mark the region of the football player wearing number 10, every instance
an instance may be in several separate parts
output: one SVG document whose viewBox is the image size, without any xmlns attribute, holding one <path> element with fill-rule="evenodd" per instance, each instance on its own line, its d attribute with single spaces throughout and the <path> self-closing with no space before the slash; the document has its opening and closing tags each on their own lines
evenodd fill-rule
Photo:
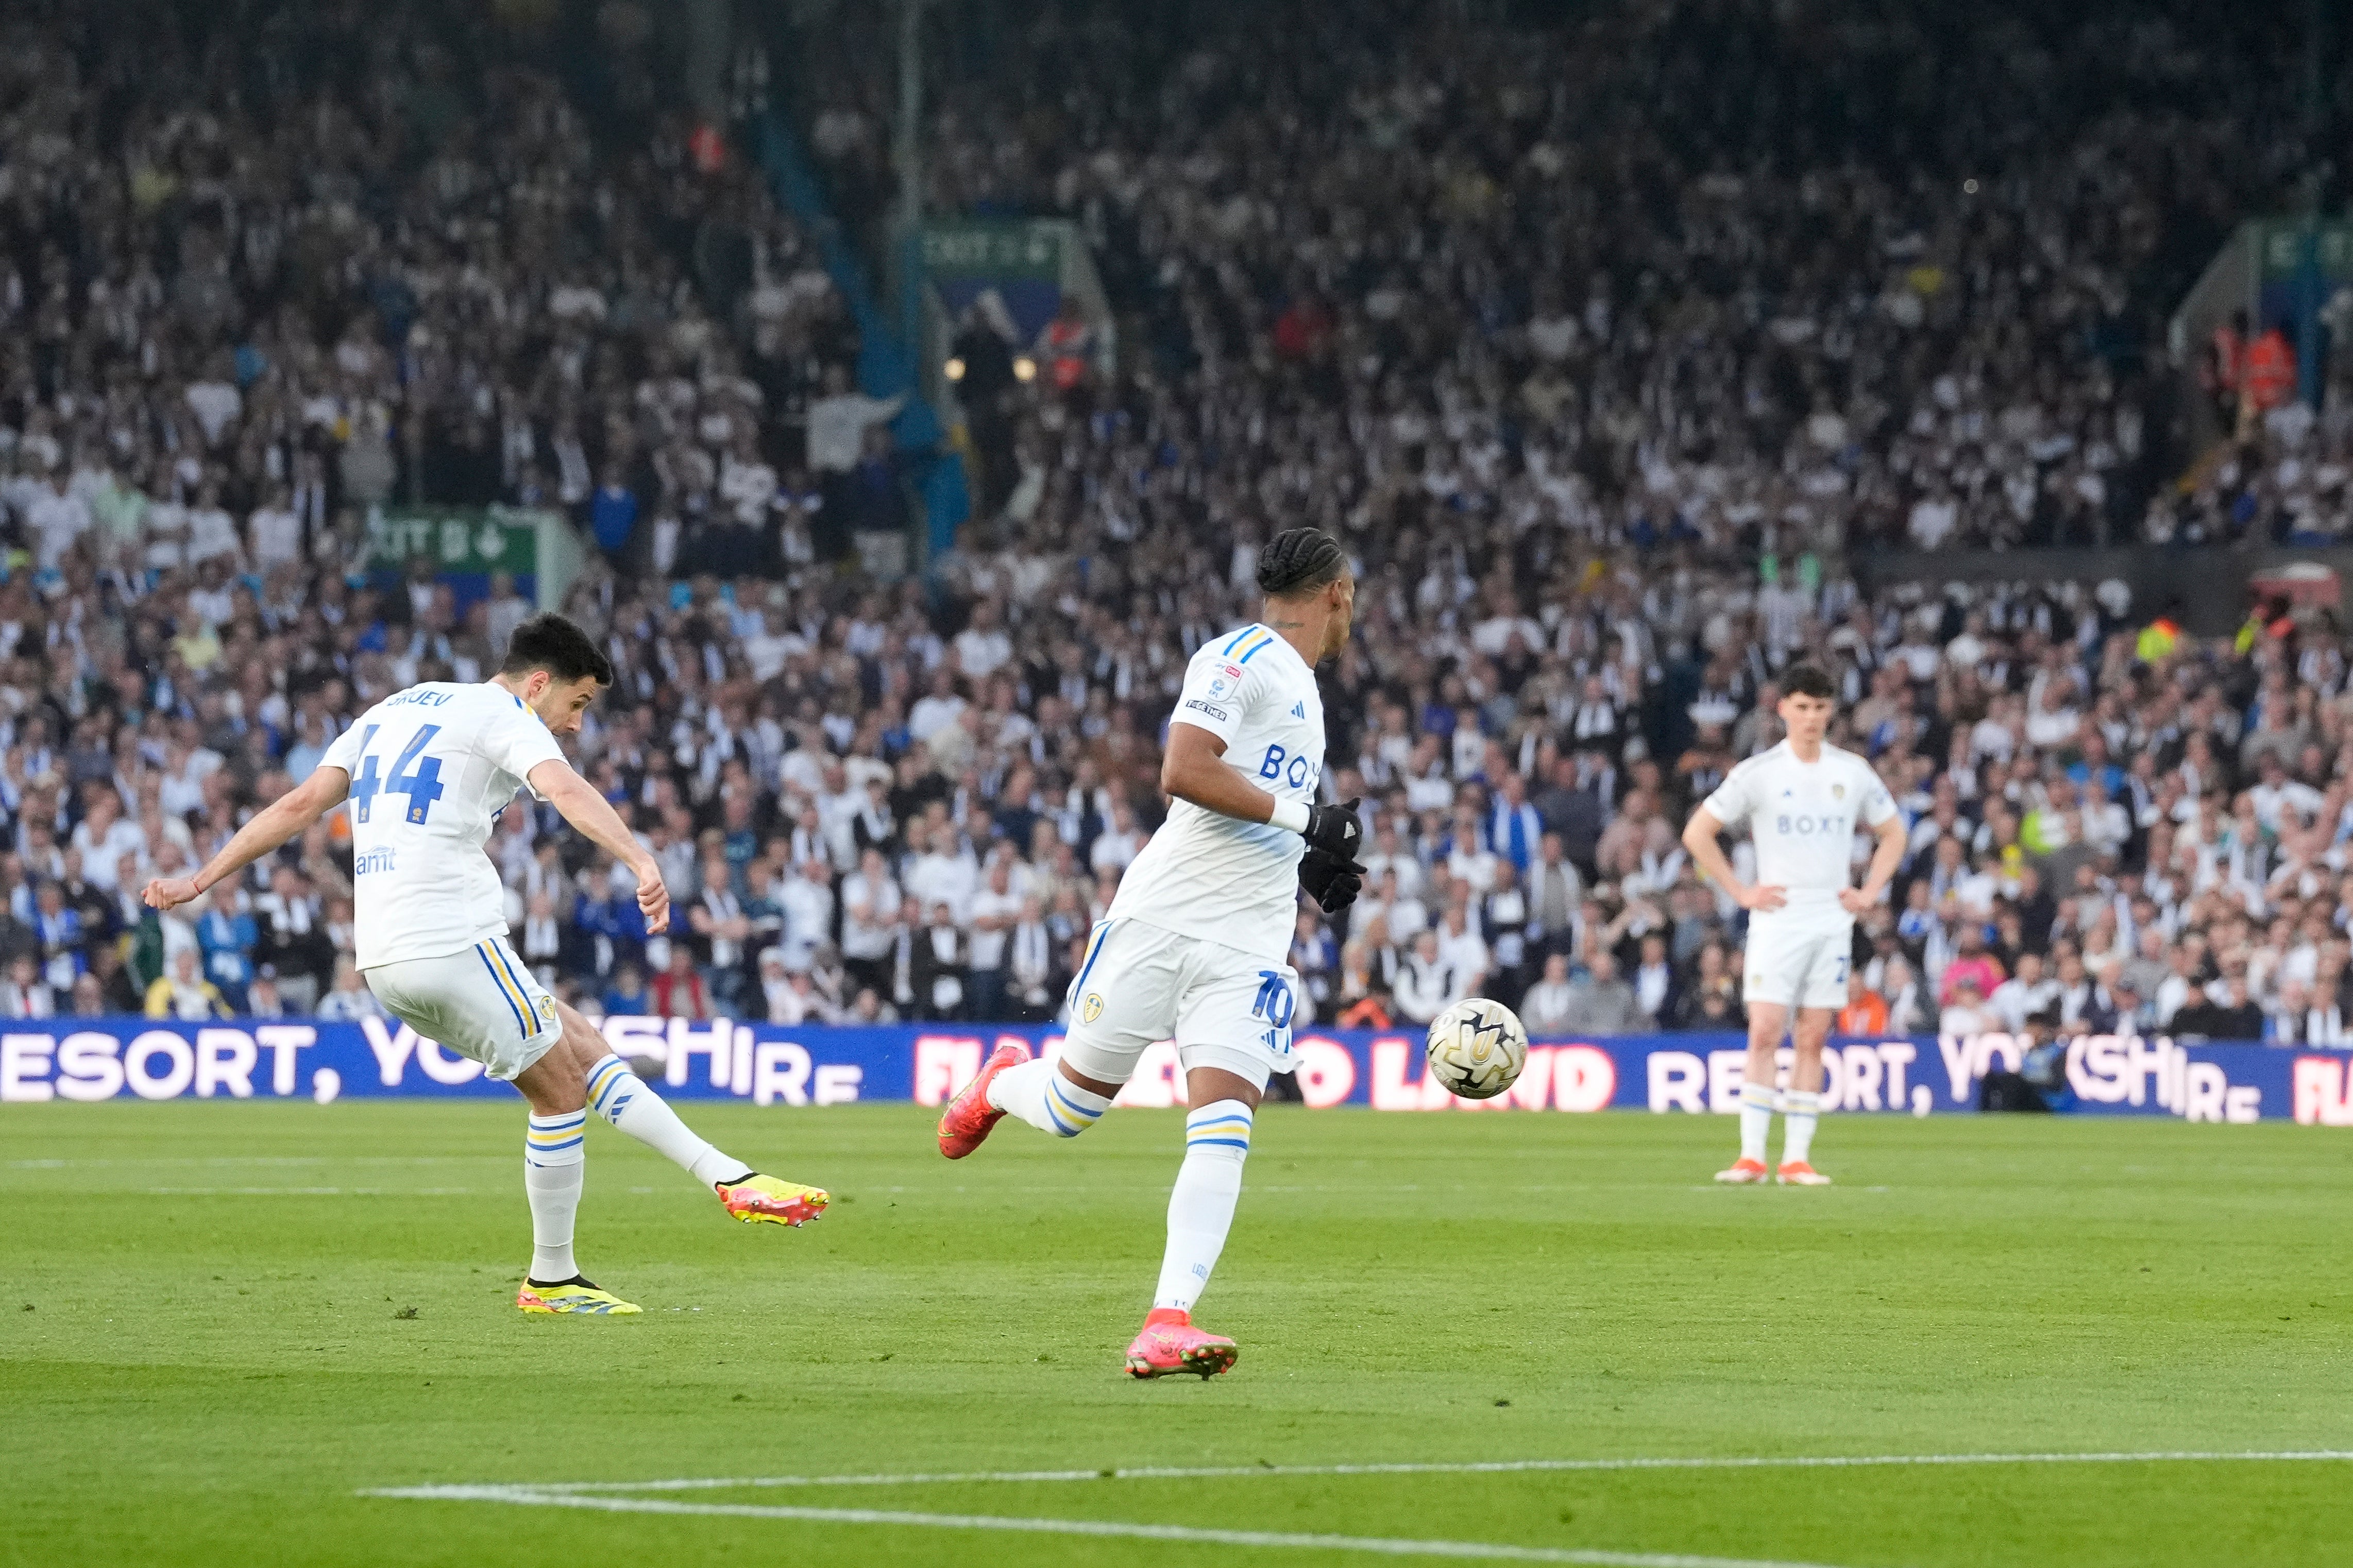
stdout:
<svg viewBox="0 0 2353 1568">
<path fill-rule="evenodd" d="M 937 1134 L 944 1155 L 964 1158 L 1008 1114 L 1056 1137 L 1074 1138 L 1102 1117 L 1151 1043 L 1173 1039 L 1185 1077 L 1187 1151 L 1168 1204 L 1166 1251 L 1152 1310 L 1126 1354 L 1134 1376 L 1223 1373 L 1238 1354 L 1234 1342 L 1194 1328 L 1189 1315 L 1224 1246 L 1238 1201 L 1257 1105 L 1271 1072 L 1289 1069 L 1297 975 L 1286 960 L 1303 886 L 1329 911 L 1345 907 L 1359 889 L 1363 869 L 1353 861 L 1363 833 L 1354 805 L 1316 805 L 1325 734 L 1314 665 L 1345 647 L 1353 611 L 1354 581 L 1338 542 L 1313 528 L 1279 533 L 1261 553 L 1256 580 L 1266 596 L 1263 620 L 1210 639 L 1190 659 L 1168 730 L 1160 784 L 1173 800 L 1167 819 L 1127 869 L 1069 991 L 1067 1035 L 1060 1058 L 1033 1060 L 1020 1043 L 1001 1045 L 943 1113 Z"/>
<path fill-rule="evenodd" d="M 1750 914 L 1743 964 L 1750 1037 L 1741 1099 L 1741 1156 L 1715 1179 L 1728 1184 L 1829 1184 L 1809 1162 L 1823 1081 L 1822 1049 L 1835 1013 L 1846 1004 L 1854 920 L 1882 897 L 1901 859 L 1907 834 L 1889 793 L 1863 758 L 1824 742 L 1836 690 L 1823 670 L 1801 664 L 1785 672 L 1777 712 L 1788 730 L 1784 742 L 1738 764 L 1694 815 L 1681 839 L 1698 868 Z M 1757 882 L 1742 884 L 1717 841 L 1725 826 L 1746 826 L 1754 841 Z M 1857 826 L 1869 827 L 1876 844 L 1861 888 L 1850 885 Z M 1784 1150 L 1778 1169 L 1768 1171 L 1764 1156 L 1775 1110 L 1785 1113 Z M 1776 1094 L 1777 1057 L 1795 1015 L 1795 1047 L 1788 1089 Z"/>
<path fill-rule="evenodd" d="M 583 1187 L 586 1110 L 679 1163 L 739 1221 L 798 1226 L 825 1210 L 827 1193 L 759 1173 L 702 1140 L 611 1051 L 593 1024 L 547 994 L 507 944 L 501 883 L 484 848 L 494 821 L 524 785 L 635 874 L 649 932 L 667 930 L 670 900 L 656 863 L 611 807 L 566 762 L 555 738 L 576 732 L 587 706 L 614 679 L 612 662 L 576 624 L 549 613 L 516 628 L 501 672 L 484 683 L 423 682 L 380 700 L 333 742 L 309 778 L 255 816 L 195 878 L 151 880 L 142 895 L 149 907 L 169 910 L 229 879 L 350 799 L 356 891 L 356 963 L 379 1001 L 424 1037 L 482 1064 L 491 1078 L 512 1082 L 530 1104 L 523 1176 L 534 1230 L 533 1260 L 517 1300 L 525 1313 L 635 1314 L 641 1310 L 585 1279 L 573 1258 L 574 1221 Z"/>
</svg>

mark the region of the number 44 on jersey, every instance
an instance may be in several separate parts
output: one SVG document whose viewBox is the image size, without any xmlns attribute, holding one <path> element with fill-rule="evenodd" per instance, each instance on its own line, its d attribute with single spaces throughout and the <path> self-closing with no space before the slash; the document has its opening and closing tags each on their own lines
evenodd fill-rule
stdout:
<svg viewBox="0 0 2353 1568">
<path fill-rule="evenodd" d="M 388 778 L 379 778 L 377 756 L 371 748 L 379 726 L 369 726 L 361 742 L 364 755 L 360 770 L 351 782 L 349 793 L 357 822 L 371 822 L 373 806 L 378 795 L 404 795 L 409 799 L 405 819 L 411 824 L 426 824 L 434 803 L 443 795 L 438 759 L 427 757 L 419 762 L 419 754 L 439 731 L 439 725 L 422 725 L 396 757 Z"/>
</svg>

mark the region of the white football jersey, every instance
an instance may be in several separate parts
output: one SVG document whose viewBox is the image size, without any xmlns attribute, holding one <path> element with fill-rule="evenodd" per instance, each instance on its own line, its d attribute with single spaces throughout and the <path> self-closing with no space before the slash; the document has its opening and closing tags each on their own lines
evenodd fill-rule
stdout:
<svg viewBox="0 0 2353 1568">
<path fill-rule="evenodd" d="M 1216 942 L 1280 963 L 1287 955 L 1295 929 L 1298 861 L 1305 846 L 1301 836 L 1271 824 L 1244 822 L 1178 799 L 1166 818 L 1125 872 L 1107 914 Z M 1190 660 L 1172 721 L 1205 730 L 1226 743 L 1222 760 L 1252 784 L 1278 797 L 1315 804 L 1323 766 L 1325 723 L 1313 669 L 1286 641 L 1263 626 L 1255 624 L 1207 643 Z"/>
<path fill-rule="evenodd" d="M 1836 902 L 1838 891 L 1852 886 L 1852 839 L 1859 823 L 1876 828 L 1896 813 L 1889 793 L 1862 756 L 1825 743 L 1818 761 L 1810 764 L 1799 761 L 1785 742 L 1736 765 L 1704 806 L 1725 826 L 1746 825 L 1756 849 L 1757 884 L 1784 887 L 1788 897 L 1785 911 L 1756 911 L 1752 920 L 1827 907 L 1843 916 Z"/>
<path fill-rule="evenodd" d="M 328 748 L 319 765 L 343 768 L 351 777 L 349 802 L 355 872 L 356 963 L 362 971 L 392 962 L 450 954 L 507 933 L 501 882 L 484 849 L 494 821 L 537 764 L 564 756 L 553 734 L 519 698 L 497 685 L 428 682 L 396 693 L 371 708 Z"/>
</svg>

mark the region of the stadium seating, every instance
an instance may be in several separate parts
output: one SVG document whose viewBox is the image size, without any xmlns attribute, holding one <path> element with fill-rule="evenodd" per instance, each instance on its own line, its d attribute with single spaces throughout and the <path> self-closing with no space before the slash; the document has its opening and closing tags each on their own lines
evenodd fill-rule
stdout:
<svg viewBox="0 0 2353 1568">
<path fill-rule="evenodd" d="M 1 1013 L 368 1010 L 349 964 L 350 859 L 326 827 L 183 920 L 140 910 L 138 879 L 200 863 L 367 703 L 417 679 L 480 679 L 525 603 L 370 575 L 364 519 L 387 501 L 553 508 L 598 543 L 565 607 L 611 646 L 622 674 L 576 754 L 659 854 L 691 931 L 649 939 L 614 868 L 543 811 L 510 811 L 496 844 L 520 952 L 584 1009 L 811 1018 L 1055 1016 L 1087 931 L 1159 814 L 1159 732 L 1185 657 L 1242 619 L 1256 548 L 1277 527 L 1328 527 L 1360 562 L 1359 637 L 1326 675 L 1333 782 L 1374 802 L 1374 878 L 1345 921 L 1303 912 L 1294 956 L 1316 1017 L 1422 1017 L 1465 994 L 1543 1002 L 1568 1028 L 1738 1026 L 1737 913 L 1684 866 L 1674 831 L 1731 763 L 1772 742 L 1775 672 L 1812 658 L 1845 683 L 1841 740 L 1873 758 L 1915 827 L 1894 897 L 1859 936 L 1857 1030 L 1965 1030 L 2053 1010 L 2063 1030 L 2159 1027 L 2342 1045 L 2353 1000 L 2346 658 L 2333 619 L 2301 611 L 2203 641 L 2126 595 L 2070 583 L 1860 587 L 1843 563 L 1869 551 L 2335 535 L 2344 523 L 2348 424 L 2276 415 L 2188 489 L 2158 323 L 2232 220 L 2281 199 L 2274 47 L 2182 6 L 2105 6 L 2063 27 L 2007 5 L 1953 26 L 1933 81 L 1903 73 L 1913 23 L 1806 32 L 1754 3 L 1630 8 L 1577 25 L 1398 4 L 1190 7 L 1181 41 L 1085 26 L 1083 5 L 1042 6 L 1029 48 L 951 56 L 931 129 L 935 208 L 1071 216 L 1086 227 L 1128 343 L 1118 377 L 1024 382 L 1003 394 L 1002 479 L 954 551 L 902 582 L 861 574 L 849 545 L 905 515 L 883 407 L 847 388 L 857 338 L 806 237 L 742 158 L 702 171 L 649 86 L 463 14 L 288 11 L 271 43 L 232 49 L 179 30 L 12 22 L 0 55 L 0 426 L 9 575 L 0 588 Z M 855 15 L 839 53 L 781 73 L 837 209 L 856 230 L 886 206 L 887 50 L 857 47 Z M 810 429 L 848 436 L 851 466 L 820 462 Z"/>
</svg>

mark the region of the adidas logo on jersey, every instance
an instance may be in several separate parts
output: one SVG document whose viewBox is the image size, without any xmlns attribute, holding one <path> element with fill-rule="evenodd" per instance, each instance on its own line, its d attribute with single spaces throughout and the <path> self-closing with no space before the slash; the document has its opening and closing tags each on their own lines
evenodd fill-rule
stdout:
<svg viewBox="0 0 2353 1568">
<path fill-rule="evenodd" d="M 1291 711 L 1293 718 L 1305 718 L 1303 701 L 1294 704 Z"/>
</svg>

